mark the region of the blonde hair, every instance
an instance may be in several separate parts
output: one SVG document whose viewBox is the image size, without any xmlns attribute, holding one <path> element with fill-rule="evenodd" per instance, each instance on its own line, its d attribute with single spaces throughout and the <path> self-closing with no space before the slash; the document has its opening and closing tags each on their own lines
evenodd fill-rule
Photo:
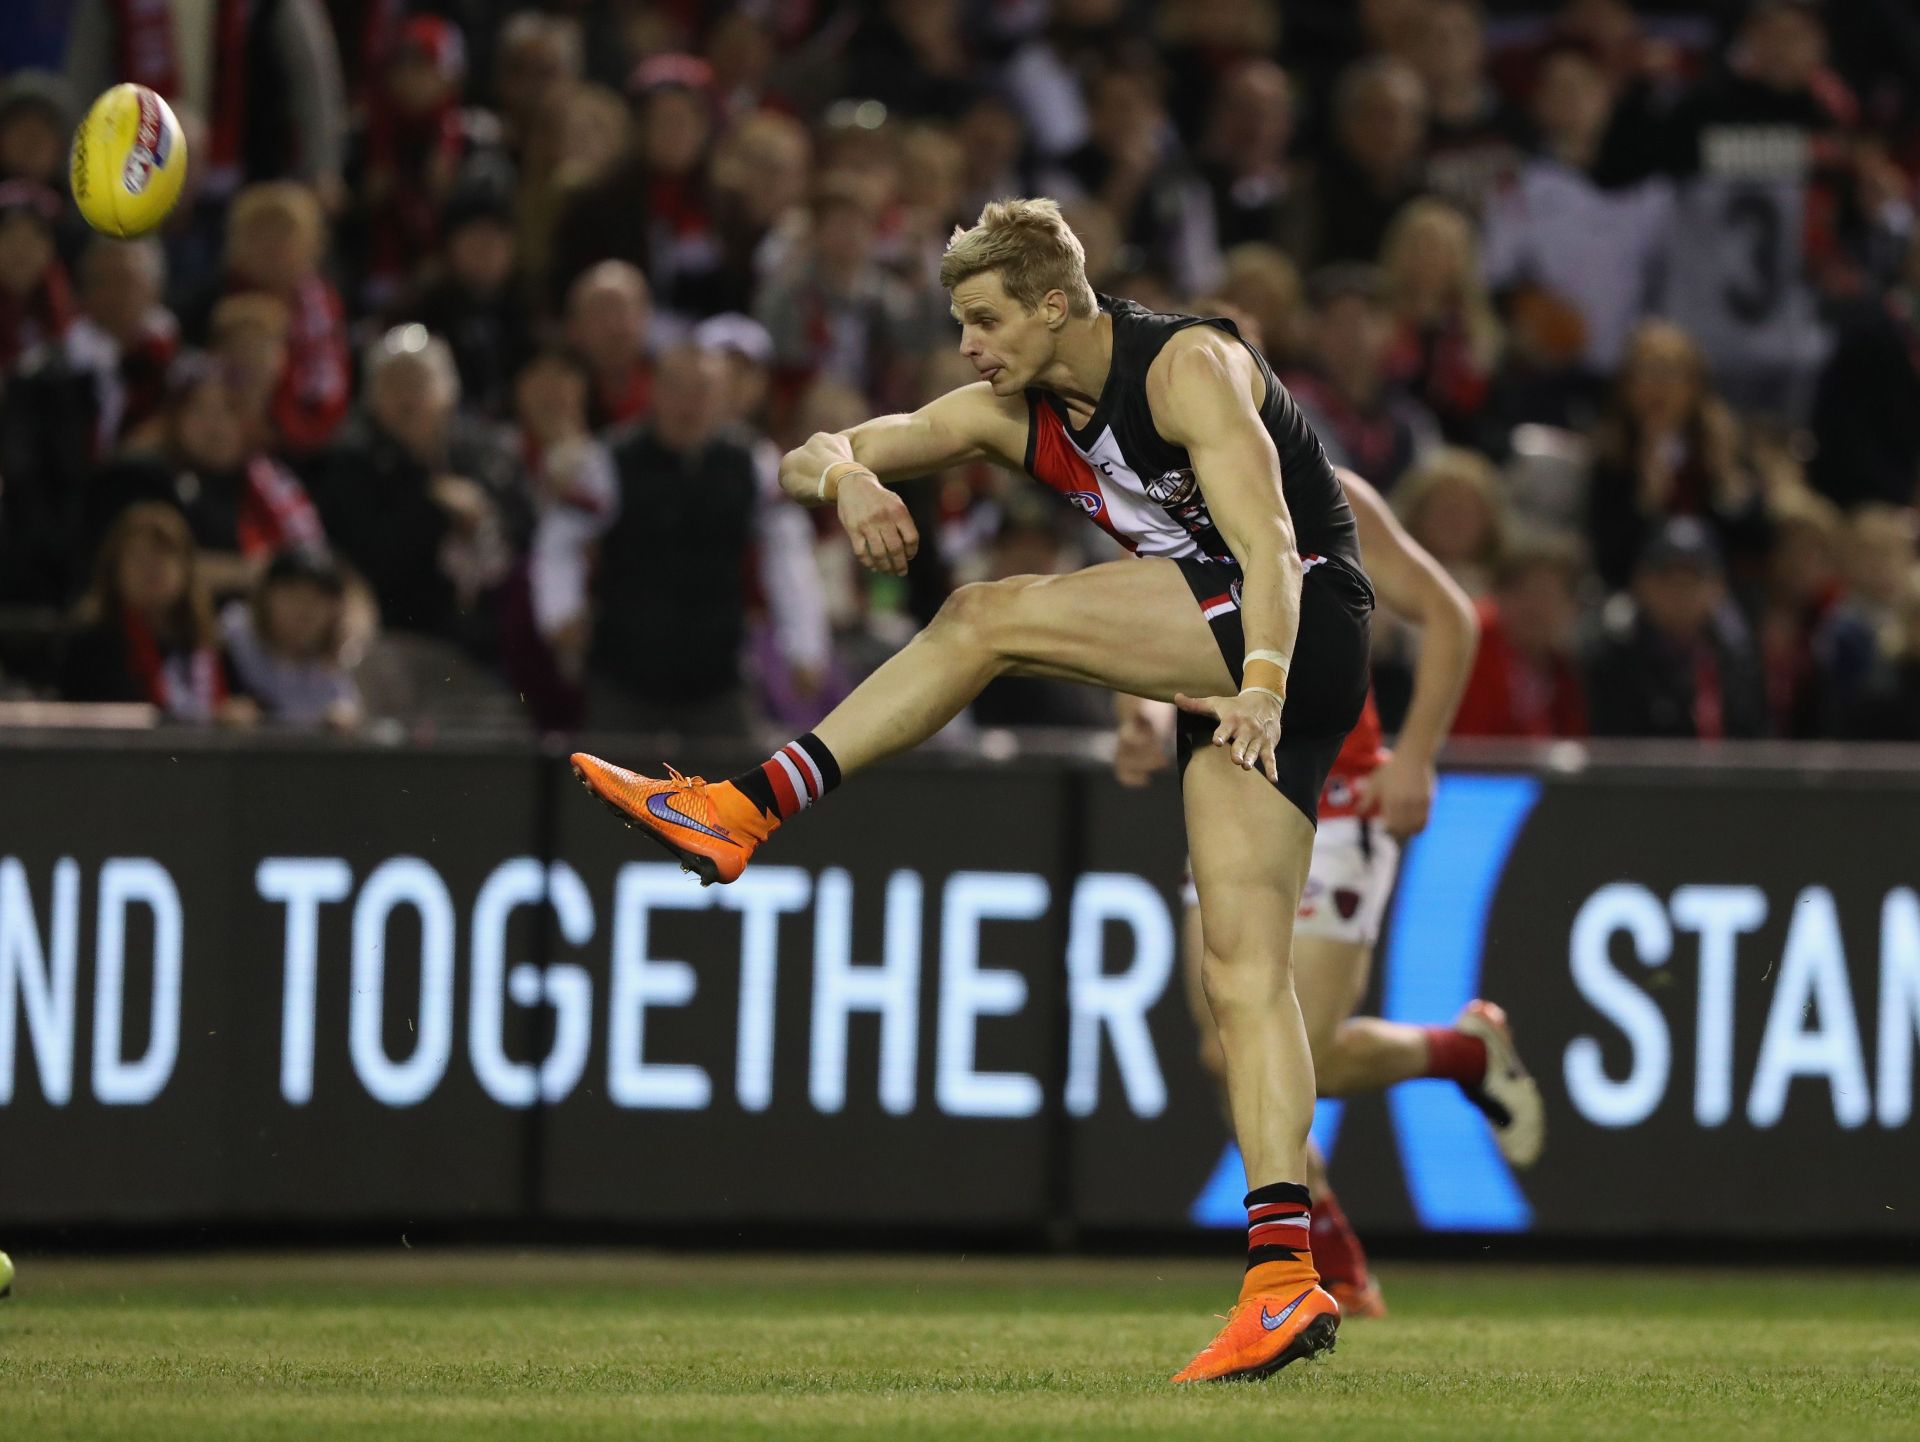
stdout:
<svg viewBox="0 0 1920 1442">
<path fill-rule="evenodd" d="M 949 291 L 970 277 L 996 271 L 1008 295 L 1030 312 L 1036 309 L 1047 294 L 1057 289 L 1066 293 L 1068 314 L 1084 319 L 1096 314 L 1097 301 L 1086 275 L 1084 249 L 1052 199 L 1008 199 L 988 203 L 973 228 L 956 231 L 941 260 L 940 283 Z"/>
<path fill-rule="evenodd" d="M 236 196 L 229 211 L 226 232 L 229 247 L 235 244 L 236 238 L 260 220 L 275 219 L 290 225 L 302 238 L 310 256 L 317 259 L 324 252 L 326 231 L 324 216 L 317 198 L 309 188 L 293 181 L 266 181 L 246 186 Z"/>
<path fill-rule="evenodd" d="M 1421 232 L 1430 228 L 1444 233 L 1458 261 L 1452 297 L 1459 310 L 1475 360 L 1489 369 L 1497 361 L 1501 345 L 1501 331 L 1482 279 L 1473 225 L 1461 211 L 1442 199 L 1424 198 L 1409 202 L 1396 214 L 1384 237 L 1380 257 L 1390 307 L 1403 316 L 1411 299 L 1408 272 L 1413 254 L 1425 244 Z"/>
<path fill-rule="evenodd" d="M 1492 463 L 1480 453 L 1461 447 L 1441 446 L 1405 476 L 1393 493 L 1392 504 L 1404 526 L 1419 540 L 1422 510 L 1438 490 L 1452 483 L 1462 484 L 1482 502 L 1488 513 L 1488 531 L 1480 554 L 1472 558 L 1473 563 L 1497 572 L 1509 547 L 1511 520 L 1499 473 Z"/>
</svg>

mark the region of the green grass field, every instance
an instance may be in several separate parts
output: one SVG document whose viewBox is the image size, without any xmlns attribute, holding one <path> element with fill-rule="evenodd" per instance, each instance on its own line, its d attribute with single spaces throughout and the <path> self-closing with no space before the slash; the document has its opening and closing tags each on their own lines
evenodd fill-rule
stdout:
<svg viewBox="0 0 1920 1442">
<path fill-rule="evenodd" d="M 15 1296 L 0 1306 L 0 1436 L 28 1439 L 421 1438 L 871 1439 L 875 1442 L 1061 1438 L 1510 1438 L 1859 1439 L 1920 1437 L 1920 1276 L 1389 1264 L 1383 1271 L 1393 1316 L 1348 1326 L 1335 1357 L 1258 1384 L 1175 1390 L 1165 1380 L 1208 1337 L 1232 1276 L 1198 1262 L 830 1258 L 778 1260 L 571 1252 L 394 1252 L 87 1261 L 23 1259 Z"/>
</svg>

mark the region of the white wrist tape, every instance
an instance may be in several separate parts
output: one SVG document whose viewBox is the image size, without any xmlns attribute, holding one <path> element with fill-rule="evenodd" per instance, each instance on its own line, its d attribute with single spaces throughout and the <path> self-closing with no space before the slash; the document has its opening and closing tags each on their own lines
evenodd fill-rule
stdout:
<svg viewBox="0 0 1920 1442">
<path fill-rule="evenodd" d="M 1284 673 L 1290 671 L 1290 657 L 1283 653 L 1269 649 L 1258 649 L 1244 652 L 1243 667 L 1246 663 L 1260 661 L 1275 665 Z"/>
<path fill-rule="evenodd" d="M 1284 708 L 1286 698 L 1278 692 L 1270 688 L 1259 686 L 1244 686 L 1239 694 L 1244 695 L 1251 693 L 1265 694 L 1272 698 Z"/>
</svg>

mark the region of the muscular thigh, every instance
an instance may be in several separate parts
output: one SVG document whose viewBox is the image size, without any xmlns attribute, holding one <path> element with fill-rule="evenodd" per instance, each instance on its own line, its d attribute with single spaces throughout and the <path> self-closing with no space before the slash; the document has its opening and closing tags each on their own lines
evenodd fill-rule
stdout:
<svg viewBox="0 0 1920 1442">
<path fill-rule="evenodd" d="M 1291 949 L 1293 925 L 1312 850 L 1314 830 L 1301 811 L 1257 773 L 1241 770 L 1220 748 L 1199 747 L 1183 776 L 1183 795 L 1192 868 L 1199 901 L 1206 949 L 1218 958 L 1240 960 L 1268 952 L 1274 958 L 1276 977 L 1285 978 Z"/>
<path fill-rule="evenodd" d="M 1010 660 L 1012 673 L 1072 680 L 1166 701 L 1177 691 L 1200 695 L 1219 695 L 1236 689 L 1217 644 L 1176 564 L 1161 558 L 1136 558 L 1099 564 L 1070 574 L 1016 578 L 987 585 L 997 649 Z"/>
</svg>

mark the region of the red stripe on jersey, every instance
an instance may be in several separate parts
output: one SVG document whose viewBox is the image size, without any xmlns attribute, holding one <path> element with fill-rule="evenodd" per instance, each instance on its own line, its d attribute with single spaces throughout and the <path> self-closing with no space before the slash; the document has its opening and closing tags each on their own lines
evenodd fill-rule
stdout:
<svg viewBox="0 0 1920 1442">
<path fill-rule="evenodd" d="M 1059 415 L 1046 403 L 1029 399 L 1029 474 L 1066 498 L 1130 552 L 1137 551 L 1137 543 L 1114 528 L 1096 469 L 1074 446 Z"/>
</svg>

